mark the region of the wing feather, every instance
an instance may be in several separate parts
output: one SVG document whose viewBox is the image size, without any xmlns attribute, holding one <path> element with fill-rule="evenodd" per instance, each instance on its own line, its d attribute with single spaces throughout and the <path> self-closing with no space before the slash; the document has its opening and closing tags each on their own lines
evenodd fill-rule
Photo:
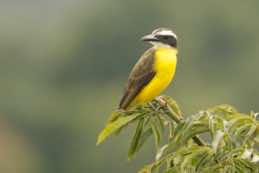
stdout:
<svg viewBox="0 0 259 173">
<path fill-rule="evenodd" d="M 144 53 L 136 64 L 133 68 L 129 76 L 125 91 L 123 96 L 120 102 L 119 107 L 121 109 L 126 109 L 130 104 L 133 100 L 144 87 L 152 80 L 155 75 L 155 71 L 153 70 L 154 58 L 154 48 L 150 48 Z"/>
</svg>

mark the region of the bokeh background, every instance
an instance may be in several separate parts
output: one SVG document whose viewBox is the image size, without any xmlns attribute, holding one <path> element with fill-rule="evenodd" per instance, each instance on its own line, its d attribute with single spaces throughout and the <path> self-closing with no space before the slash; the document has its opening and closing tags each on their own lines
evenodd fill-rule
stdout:
<svg viewBox="0 0 259 173">
<path fill-rule="evenodd" d="M 138 38 L 161 26 L 172 28 L 179 36 L 179 62 L 174 84 L 170 86 L 166 93 L 176 99 L 186 114 L 190 114 L 200 109 L 222 103 L 232 104 L 244 112 L 259 111 L 258 97 L 259 93 L 258 67 L 259 61 L 259 1 L 255 0 L 248 1 L 240 0 L 219 0 L 215 1 L 203 0 L 190 1 L 184 0 L 131 0 L 125 1 L 117 0 L 0 0 L 0 172 L 7 173 L 112 173 L 130 173 L 135 172 L 152 160 L 154 147 L 151 140 L 132 162 L 127 161 L 128 138 L 132 135 L 129 130 L 109 140 L 105 144 L 98 147 L 95 146 L 97 135 L 104 125 L 110 112 L 116 108 L 129 72 L 138 58 L 149 45 L 140 42 Z"/>
</svg>

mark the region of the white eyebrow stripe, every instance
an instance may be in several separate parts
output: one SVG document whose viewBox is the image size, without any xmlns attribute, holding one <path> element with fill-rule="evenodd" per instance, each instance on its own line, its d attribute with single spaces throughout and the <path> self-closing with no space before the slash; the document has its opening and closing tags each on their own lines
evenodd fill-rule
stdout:
<svg viewBox="0 0 259 173">
<path fill-rule="evenodd" d="M 173 32 L 169 30 L 164 30 L 160 32 L 159 31 L 159 35 L 171 35 L 175 37 L 176 38 L 177 38 L 176 34 Z"/>
</svg>

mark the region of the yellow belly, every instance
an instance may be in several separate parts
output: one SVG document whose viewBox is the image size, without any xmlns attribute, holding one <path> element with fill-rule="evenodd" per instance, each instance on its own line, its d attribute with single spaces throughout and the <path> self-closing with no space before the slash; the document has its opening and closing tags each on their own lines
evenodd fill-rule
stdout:
<svg viewBox="0 0 259 173">
<path fill-rule="evenodd" d="M 153 99 L 166 89 L 172 80 L 174 76 L 176 70 L 177 60 L 177 50 L 172 48 L 158 48 L 155 53 L 155 58 L 154 67 L 153 67 L 156 73 L 154 77 L 141 91 L 136 97 L 130 105 L 132 106 L 134 105 L 143 103 L 151 101 Z"/>
</svg>

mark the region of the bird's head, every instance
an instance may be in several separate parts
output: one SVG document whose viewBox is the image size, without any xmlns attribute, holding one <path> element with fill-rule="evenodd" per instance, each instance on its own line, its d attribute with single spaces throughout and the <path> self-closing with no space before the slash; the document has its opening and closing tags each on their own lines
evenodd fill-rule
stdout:
<svg viewBox="0 0 259 173">
<path fill-rule="evenodd" d="M 175 33 L 171 30 L 167 28 L 157 28 L 159 29 L 155 29 L 152 33 L 141 38 L 142 41 L 148 42 L 156 46 L 169 47 L 177 48 L 177 37 Z"/>
</svg>

